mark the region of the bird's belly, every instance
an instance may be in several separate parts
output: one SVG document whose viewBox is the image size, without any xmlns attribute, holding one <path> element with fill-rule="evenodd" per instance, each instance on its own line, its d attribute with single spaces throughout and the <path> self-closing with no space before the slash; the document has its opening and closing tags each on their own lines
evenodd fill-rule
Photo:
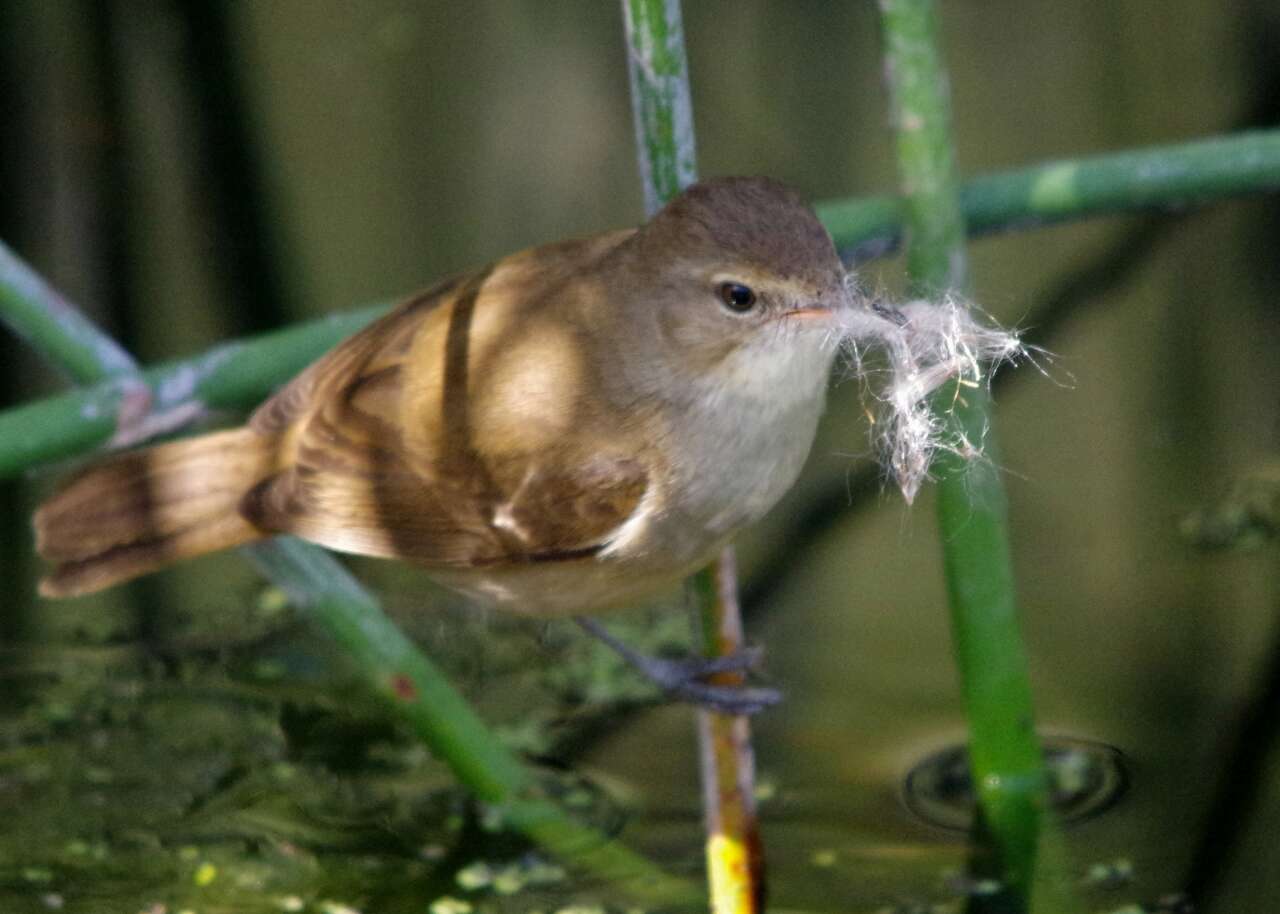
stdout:
<svg viewBox="0 0 1280 914">
<path fill-rule="evenodd" d="M 650 488 L 635 511 L 598 554 L 588 557 L 542 562 L 500 564 L 468 569 L 434 569 L 431 573 L 439 582 L 486 605 L 526 615 L 548 616 L 590 613 L 636 603 L 676 583 L 710 561 L 741 527 L 761 518 L 793 484 L 811 447 L 822 402 L 818 397 L 762 422 L 708 422 L 686 430 L 681 439 L 692 446 L 669 466 L 662 485 Z"/>
<path fill-rule="evenodd" d="M 432 570 L 431 576 L 440 583 L 484 605 L 523 615 L 542 617 L 594 613 L 636 603 L 676 584 L 706 561 L 705 557 L 699 556 L 683 564 L 595 557 L 536 563 L 502 565 L 471 569 Z"/>
<path fill-rule="evenodd" d="M 686 473 L 680 474 L 681 490 L 670 500 L 684 507 L 681 525 L 702 540 L 719 540 L 731 536 L 741 527 L 754 523 L 770 510 L 793 485 L 810 451 L 823 403 L 819 400 L 800 403 L 764 421 L 746 421 L 719 427 L 707 422 L 702 432 L 708 439 L 692 452 Z M 655 529 L 654 534 L 661 536 L 663 531 Z"/>
</svg>

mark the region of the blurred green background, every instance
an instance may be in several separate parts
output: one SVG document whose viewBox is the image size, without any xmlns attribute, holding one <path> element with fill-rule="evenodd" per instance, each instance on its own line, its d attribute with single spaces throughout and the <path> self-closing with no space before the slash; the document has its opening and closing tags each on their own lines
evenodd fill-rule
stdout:
<svg viewBox="0 0 1280 914">
<path fill-rule="evenodd" d="M 0 0 L 0 236 L 147 362 L 198 351 L 218 340 L 405 293 L 529 244 L 638 222 L 641 214 L 619 8 L 602 0 L 567 2 Z M 1273 845 L 1280 828 L 1280 757 L 1272 748 L 1279 706 L 1276 548 L 1206 554 L 1179 533 L 1179 520 L 1280 458 L 1280 220 L 1271 196 L 1184 213 L 1113 218 L 980 240 L 971 249 L 977 303 L 1008 325 L 1053 302 L 1058 317 L 1030 330 L 1054 355 L 1046 377 L 1022 367 L 999 388 L 997 417 L 1011 504 L 1013 548 L 1042 731 L 1116 746 L 1124 755 L 1128 789 L 1110 809 L 1047 838 L 1050 882 L 1075 886 L 1091 864 L 1127 862 L 1134 874 L 1112 889 L 1085 888 L 1084 910 L 1103 910 L 1192 890 L 1205 911 L 1267 910 L 1280 899 Z M 838 386 L 808 470 L 793 496 L 742 543 L 750 636 L 768 646 L 768 673 L 789 699 L 755 726 L 775 900 L 787 909 L 856 910 L 957 898 L 945 872 L 965 857 L 963 837 L 920 821 L 902 802 L 904 775 L 926 755 L 964 739 L 929 494 L 909 510 L 892 491 L 863 500 L 845 496 L 844 481 L 868 466 L 868 435 L 856 384 Z M 1280 114 L 1280 10 L 1263 0 L 1072 3 L 953 0 L 942 8 L 959 158 L 964 174 L 1274 124 Z M 111 805 L 122 792 L 84 777 L 87 732 L 115 733 L 122 724 L 85 715 L 100 682 L 169 687 L 224 668 L 242 638 L 300 680 L 327 655 L 311 640 L 289 641 L 261 619 L 259 584 L 235 556 L 216 556 L 92 600 L 37 604 L 27 515 L 54 472 L 3 485 L 3 706 L 0 808 L 14 812 L 0 851 L 0 884 L 27 901 L 60 892 L 73 911 L 79 894 L 24 877 L 44 848 L 120 831 L 85 805 Z M 817 200 L 889 191 L 894 181 L 874 3 L 695 1 L 684 12 L 702 174 L 769 173 Z M 698 788 L 690 712 L 676 706 L 624 716 L 573 742 L 572 766 L 631 796 L 624 837 L 689 871 L 699 866 Z M 457 677 L 498 723 L 528 719 L 516 683 L 561 659 L 573 632 L 468 613 L 412 571 L 358 563 L 417 637 L 448 653 Z M 0 338 L 3 406 L 56 390 L 61 382 L 7 335 Z M 14 747 L 55 747 L 73 745 L 42 783 L 14 774 Z M 141 889 L 122 874 L 107 897 L 123 904 L 166 894 L 161 876 Z M 298 762 L 299 729 L 268 722 L 275 758 Z M 870 287 L 900 288 L 899 265 L 885 260 L 863 270 Z M 63 717 L 50 716 L 48 687 L 74 681 Z M 308 702 L 276 694 L 269 715 Z M 343 716 L 343 699 L 331 698 L 314 714 Z M 155 826 L 158 848 L 182 843 Z"/>
</svg>

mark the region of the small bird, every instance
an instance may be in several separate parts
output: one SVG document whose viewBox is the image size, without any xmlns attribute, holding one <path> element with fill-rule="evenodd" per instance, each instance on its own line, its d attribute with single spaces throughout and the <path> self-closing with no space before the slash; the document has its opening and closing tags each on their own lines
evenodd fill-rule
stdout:
<svg viewBox="0 0 1280 914">
<path fill-rule="evenodd" d="M 415 296 L 317 360 L 260 407 L 245 425 L 109 457 L 77 474 L 39 508 L 34 517 L 38 552 L 54 566 L 39 584 L 42 595 L 60 597 L 90 593 L 188 558 L 287 533 L 341 552 L 404 560 L 422 566 L 439 582 L 492 606 L 539 617 L 590 613 L 636 601 L 706 564 L 733 535 L 770 509 L 796 479 L 814 438 L 842 318 L 855 299 L 832 241 L 810 207 L 784 185 L 767 178 L 725 178 L 692 185 L 641 227 L 528 249 Z"/>
</svg>

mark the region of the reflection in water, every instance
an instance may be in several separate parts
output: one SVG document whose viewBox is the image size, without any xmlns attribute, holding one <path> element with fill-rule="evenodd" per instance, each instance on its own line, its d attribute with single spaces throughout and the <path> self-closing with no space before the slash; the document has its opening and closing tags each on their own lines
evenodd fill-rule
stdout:
<svg viewBox="0 0 1280 914">
<path fill-rule="evenodd" d="M 1042 817 L 1039 804 L 1046 801 L 1058 824 L 1077 822 L 1097 815 L 1114 805 L 1126 788 L 1126 776 L 1120 752 L 1107 744 L 1067 738 L 1055 738 L 1045 741 L 1043 750 L 1048 790 L 1013 791 L 1008 799 L 1017 805 L 1003 812 L 1005 823 L 987 817 L 994 812 L 985 799 L 980 803 L 972 779 L 968 749 L 957 745 L 932 754 L 913 767 L 904 781 L 904 798 L 909 809 L 926 822 L 939 827 L 968 832 L 971 844 L 966 874 L 953 880 L 952 889 L 967 897 L 966 914 L 1025 914 L 1031 909 Z"/>
<path fill-rule="evenodd" d="M 1046 739 L 1044 749 L 1049 779 L 1049 805 L 1061 824 L 1079 822 L 1100 814 L 1113 806 L 1125 792 L 1128 780 L 1122 753 L 1116 748 L 1102 743 L 1072 738 L 1055 737 Z M 966 747 L 953 746 L 930 755 L 912 768 L 904 782 L 903 793 L 906 806 L 926 823 L 950 830 L 970 832 L 974 823 L 975 801 Z"/>
</svg>

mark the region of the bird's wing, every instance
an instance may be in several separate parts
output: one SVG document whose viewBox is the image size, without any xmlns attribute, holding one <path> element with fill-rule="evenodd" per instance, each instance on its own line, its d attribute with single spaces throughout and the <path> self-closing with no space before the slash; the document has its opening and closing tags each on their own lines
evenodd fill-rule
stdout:
<svg viewBox="0 0 1280 914">
<path fill-rule="evenodd" d="M 280 436 L 278 470 L 253 488 L 241 502 L 241 512 L 261 529 L 291 533 L 340 551 L 410 560 L 430 566 L 457 567 L 558 560 L 585 556 L 602 549 L 637 508 L 651 477 L 642 459 L 626 451 L 574 450 L 567 436 L 548 433 L 538 409 L 580 417 L 573 390 L 558 391 L 527 402 L 509 391 L 495 398 L 491 389 L 505 377 L 525 382 L 529 360 L 515 353 L 524 339 L 536 337 L 526 321 L 490 320 L 497 310 L 511 307 L 513 284 L 499 266 L 446 284 L 410 301 L 333 350 L 260 408 L 250 423 L 257 432 Z M 477 424 L 491 433 L 495 420 L 484 419 L 496 398 L 506 431 L 500 436 L 477 434 Z M 515 363 L 523 374 L 502 370 Z"/>
<path fill-rule="evenodd" d="M 343 341 L 310 365 L 255 410 L 248 423 L 253 430 L 265 435 L 279 434 L 303 417 L 310 408 L 350 385 L 355 378 L 375 373 L 381 365 L 398 364 L 403 358 L 425 314 L 453 300 L 461 289 L 471 283 L 482 282 L 486 271 L 477 274 L 452 277 L 398 305 L 391 311 Z"/>
<path fill-rule="evenodd" d="M 288 532 L 339 551 L 388 558 L 398 558 L 436 567 L 475 567 L 585 558 L 600 551 L 636 509 L 647 487 L 647 473 L 637 461 L 604 459 L 575 467 L 527 465 L 521 484 L 504 487 L 475 485 L 468 479 L 427 479 L 373 445 L 344 440 L 336 454 L 331 439 L 323 456 L 313 456 L 261 482 L 243 500 L 241 510 L 256 526 L 277 532 Z"/>
</svg>

